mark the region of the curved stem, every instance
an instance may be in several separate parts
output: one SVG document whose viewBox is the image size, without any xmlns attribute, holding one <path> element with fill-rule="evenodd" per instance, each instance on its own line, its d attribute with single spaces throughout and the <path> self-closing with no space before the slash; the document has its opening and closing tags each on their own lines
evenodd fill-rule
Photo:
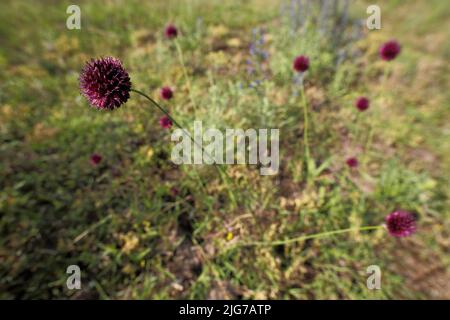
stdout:
<svg viewBox="0 0 450 320">
<path fill-rule="evenodd" d="M 142 96 L 148 100 L 162 112 L 179 128 L 189 137 L 191 141 L 201 149 L 203 154 L 206 154 L 211 160 L 215 159 L 207 152 L 204 149 L 191 135 L 188 131 L 171 116 L 168 111 L 161 106 L 154 100 L 149 96 L 141 91 L 136 89 L 131 89 L 131 91 L 136 93 Z M 224 181 L 229 187 L 230 178 L 225 170 L 221 167 L 215 164 L 214 167 L 218 170 L 219 174 Z M 228 188 L 229 195 L 231 199 L 234 206 L 237 207 L 237 202 L 230 188 Z"/>
<path fill-rule="evenodd" d="M 354 231 L 362 231 L 375 230 L 380 229 L 385 227 L 380 225 L 378 226 L 367 226 L 356 228 L 349 228 L 330 231 L 309 235 L 302 236 L 295 238 L 285 240 L 271 241 L 273 242 L 258 241 L 239 244 L 237 245 L 242 247 L 255 246 L 271 246 L 288 244 L 301 241 L 318 238 L 339 234 L 346 233 Z"/>
<path fill-rule="evenodd" d="M 162 107 L 154 100 L 143 92 L 136 89 L 131 89 L 131 91 L 132 91 L 139 94 L 144 97 L 148 100 L 162 112 L 178 127 L 185 132 L 185 134 L 189 136 L 193 143 L 194 142 L 195 143 L 200 147 L 197 142 L 193 138 L 187 130 L 182 126 L 171 116 L 167 110 Z"/>
</svg>

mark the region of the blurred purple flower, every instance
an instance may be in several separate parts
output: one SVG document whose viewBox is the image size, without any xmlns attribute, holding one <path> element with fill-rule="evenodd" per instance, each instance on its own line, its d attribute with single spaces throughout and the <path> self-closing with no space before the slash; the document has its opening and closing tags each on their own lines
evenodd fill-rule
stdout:
<svg viewBox="0 0 450 320">
<path fill-rule="evenodd" d="M 173 123 L 172 123 L 171 119 L 167 116 L 166 115 L 161 118 L 160 118 L 159 122 L 162 128 L 167 129 L 171 128 Z"/>
<path fill-rule="evenodd" d="M 171 88 L 167 86 L 160 89 L 160 95 L 163 100 L 170 100 L 173 96 L 173 92 Z"/>
<path fill-rule="evenodd" d="M 408 236 L 412 234 L 416 231 L 416 221 L 415 217 L 411 213 L 404 211 L 398 210 L 400 211 L 395 211 L 389 214 L 385 219 L 387 228 L 390 234 L 395 237 L 404 237 Z"/>
<path fill-rule="evenodd" d="M 364 111 L 368 109 L 370 104 L 370 102 L 368 98 L 361 96 L 363 97 L 358 97 L 355 102 L 355 105 L 359 111 Z"/>
<path fill-rule="evenodd" d="M 298 72 L 305 72 L 309 67 L 309 58 L 303 55 L 299 56 L 298 56 L 294 59 L 293 66 L 294 70 Z"/>
<path fill-rule="evenodd" d="M 92 165 L 97 165 L 101 162 L 102 158 L 102 156 L 96 153 L 93 153 L 90 158 L 90 161 Z"/>
<path fill-rule="evenodd" d="M 128 100 L 130 96 L 129 93 L 131 89 L 131 82 L 127 71 L 124 69 L 120 60 L 112 57 L 107 57 L 87 62 L 81 73 L 79 78 L 81 93 L 86 97 L 90 104 L 100 109 L 105 109 L 112 110 L 119 107 Z"/>
<path fill-rule="evenodd" d="M 387 42 L 382 45 L 379 52 L 380 56 L 383 60 L 388 61 L 395 59 L 398 54 L 399 54 L 401 50 L 401 46 L 400 45 L 397 41 L 393 40 Z"/>
<path fill-rule="evenodd" d="M 356 168 L 358 165 L 359 164 L 357 158 L 355 157 L 351 157 L 346 160 L 346 164 L 351 168 Z"/>
<path fill-rule="evenodd" d="M 172 24 L 170 24 L 166 26 L 165 31 L 165 35 L 168 39 L 172 39 L 177 37 L 178 33 L 178 29 Z"/>
</svg>

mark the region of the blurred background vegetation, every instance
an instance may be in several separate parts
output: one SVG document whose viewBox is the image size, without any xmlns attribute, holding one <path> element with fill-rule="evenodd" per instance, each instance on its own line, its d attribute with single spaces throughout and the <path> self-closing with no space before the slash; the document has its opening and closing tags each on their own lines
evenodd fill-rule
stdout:
<svg viewBox="0 0 450 320">
<path fill-rule="evenodd" d="M 450 5 L 446 0 L 378 1 L 382 14 L 382 30 L 368 31 L 364 26 L 368 1 L 336 1 L 228 0 L 76 1 L 81 9 L 81 30 L 66 29 L 67 8 L 73 1 L 49 1 L 3 0 L 0 4 L 0 220 L 0 298 L 139 299 L 327 299 L 450 298 L 449 275 L 449 174 L 450 166 L 449 111 Z M 129 72 L 134 86 L 158 98 L 158 88 L 167 84 L 175 89 L 175 98 L 164 105 L 189 128 L 197 118 L 210 128 L 280 128 L 280 172 L 274 176 L 260 176 L 256 166 L 224 166 L 234 182 L 233 191 L 239 200 L 237 208 L 231 204 L 226 187 L 211 166 L 175 166 L 170 160 L 170 132 L 158 126 L 159 113 L 136 95 L 117 111 L 101 112 L 89 107 L 78 88 L 78 75 L 87 59 L 110 55 L 120 58 Z M 222 250 L 240 242 L 252 240 L 277 240 L 334 229 L 382 223 L 385 215 L 398 207 L 418 214 L 418 234 L 401 240 L 389 237 L 383 232 L 353 233 L 281 246 Z M 298 91 L 300 81 L 304 81 L 311 110 L 311 150 L 318 169 L 313 172 L 313 185 L 307 188 L 303 173 L 302 112 Z M 164 39 L 163 28 L 170 21 L 180 28 L 179 41 L 190 82 L 188 86 L 173 43 Z M 378 47 L 394 37 L 403 45 L 398 59 L 386 64 L 378 58 Z M 375 264 L 382 268 L 382 289 L 371 291 L 366 288 L 366 267 Z M 82 290 L 66 290 L 66 268 L 75 263 L 82 270 Z M 310 56 L 311 68 L 304 80 L 291 71 L 292 58 L 301 53 Z M 360 94 L 370 97 L 371 109 L 359 114 L 352 103 Z M 347 169 L 345 159 L 355 155 L 361 163 L 357 169 Z M 89 162 L 93 152 L 104 157 L 96 167 Z"/>
</svg>

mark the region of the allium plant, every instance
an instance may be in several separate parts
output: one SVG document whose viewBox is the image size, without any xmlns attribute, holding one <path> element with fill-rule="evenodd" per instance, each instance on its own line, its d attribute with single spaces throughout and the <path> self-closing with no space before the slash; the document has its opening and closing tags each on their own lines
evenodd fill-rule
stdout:
<svg viewBox="0 0 450 320">
<path fill-rule="evenodd" d="M 130 98 L 131 82 L 127 71 L 124 69 L 120 60 L 112 57 L 105 57 L 87 62 L 79 77 L 81 93 L 85 96 L 91 105 L 99 109 L 105 109 L 112 110 L 119 107 Z"/>
<path fill-rule="evenodd" d="M 102 156 L 96 153 L 93 153 L 90 158 L 90 163 L 95 166 L 99 164 L 101 162 L 102 158 Z"/>
<path fill-rule="evenodd" d="M 401 47 L 399 43 L 395 40 L 390 40 L 382 45 L 379 51 L 380 56 L 383 60 L 388 61 L 390 61 L 396 58 L 400 52 L 401 51 Z"/>
<path fill-rule="evenodd" d="M 370 102 L 368 98 L 364 97 L 360 97 L 356 99 L 355 104 L 356 108 L 360 111 L 364 111 L 368 109 L 370 105 Z"/>
<path fill-rule="evenodd" d="M 162 116 L 164 117 L 160 118 L 159 122 L 162 128 L 167 129 L 171 128 L 173 124 L 171 119 L 167 116 Z"/>
<path fill-rule="evenodd" d="M 304 83 L 303 78 L 300 84 L 300 91 L 302 100 L 304 121 L 303 128 L 303 136 L 305 152 L 305 166 L 307 181 L 309 184 L 309 176 L 311 172 L 314 163 L 311 158 L 310 153 L 309 141 L 308 132 L 308 108 L 306 96 L 304 88 Z M 295 72 L 297 72 L 303 75 L 309 68 L 309 58 L 303 55 L 300 55 L 295 58 L 292 66 Z"/>
<path fill-rule="evenodd" d="M 293 62 L 293 69 L 298 72 L 304 72 L 308 70 L 309 66 L 309 58 L 303 55 L 299 55 L 301 56 L 296 57 Z"/>
<path fill-rule="evenodd" d="M 149 100 L 171 119 L 173 120 L 165 109 L 153 100 L 141 92 L 132 88 L 131 82 L 128 73 L 124 68 L 120 60 L 112 57 L 107 57 L 92 60 L 86 63 L 79 77 L 81 92 L 92 106 L 101 109 L 112 110 L 119 107 L 126 102 L 130 96 L 130 92 L 135 92 L 145 97 Z"/>
<path fill-rule="evenodd" d="M 212 159 L 211 155 L 205 151 L 183 126 L 172 117 L 166 109 L 153 99 L 141 91 L 132 88 L 129 76 L 119 59 L 111 57 L 94 59 L 86 63 L 79 77 L 81 93 L 83 94 L 91 105 L 99 109 L 112 110 L 119 107 L 126 102 L 130 97 L 130 91 L 138 94 L 145 98 L 150 102 L 165 115 L 160 119 L 160 123 L 163 128 L 169 128 L 174 124 L 185 132 L 185 133 L 192 141 L 196 145 L 201 148 L 204 154 Z M 229 186 L 230 182 L 230 178 L 225 170 L 219 166 L 215 165 L 225 183 Z M 91 158 L 91 163 L 96 164 L 101 161 L 101 156 L 93 155 Z M 229 190 L 229 195 L 232 202 L 236 207 L 236 201 L 233 193 Z"/>
<path fill-rule="evenodd" d="M 348 167 L 352 168 L 356 168 L 358 165 L 358 161 L 356 157 L 351 157 L 346 160 L 346 165 L 347 163 Z"/>
<path fill-rule="evenodd" d="M 171 88 L 167 86 L 162 88 L 161 87 L 160 93 L 160 97 L 164 100 L 169 100 L 173 98 L 173 92 Z"/>
<path fill-rule="evenodd" d="M 172 24 L 168 24 L 170 25 L 167 25 L 164 32 L 165 36 L 169 39 L 173 39 L 177 37 L 178 35 L 178 29 Z"/>
<path fill-rule="evenodd" d="M 111 57 L 97 59 L 87 63 L 80 76 L 80 85 L 82 94 L 86 97 L 90 104 L 98 108 L 103 109 L 112 110 L 119 107 L 129 99 L 129 93 L 134 92 L 144 97 L 165 114 L 164 122 L 167 126 L 169 120 L 180 128 L 184 130 L 182 126 L 174 119 L 170 115 L 167 110 L 151 98 L 142 92 L 132 88 L 128 73 L 124 69 L 120 60 Z"/>
<path fill-rule="evenodd" d="M 375 230 L 386 229 L 390 235 L 397 238 L 409 236 L 416 232 L 416 224 L 414 216 L 412 214 L 405 211 L 396 211 L 385 217 L 386 225 L 365 226 L 354 228 L 348 228 L 323 232 L 314 234 L 300 236 L 300 237 L 283 240 L 269 242 L 265 241 L 257 241 L 237 244 L 237 246 L 247 247 L 248 246 L 272 246 L 283 245 L 317 238 L 321 238 L 334 235 L 348 233 L 358 231 L 371 231 Z"/>
<path fill-rule="evenodd" d="M 395 211 L 388 215 L 385 219 L 387 229 L 392 236 L 397 237 L 404 237 L 408 236 L 412 234 L 416 231 L 416 219 L 411 213 L 404 211 L 398 210 L 400 211 Z"/>
</svg>

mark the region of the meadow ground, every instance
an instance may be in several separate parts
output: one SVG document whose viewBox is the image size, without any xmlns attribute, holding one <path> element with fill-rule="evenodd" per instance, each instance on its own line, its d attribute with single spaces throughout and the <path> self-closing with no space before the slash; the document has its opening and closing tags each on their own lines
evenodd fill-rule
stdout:
<svg viewBox="0 0 450 320">
<path fill-rule="evenodd" d="M 299 11 L 291 1 L 250 0 L 124 1 L 80 1 L 82 30 L 66 29 L 67 1 L 2 0 L 0 4 L 0 160 L 0 298 L 140 299 L 207 298 L 237 299 L 329 299 L 450 298 L 449 255 L 450 130 L 449 113 L 450 6 L 447 1 L 378 1 L 382 11 L 382 29 L 374 32 L 360 27 L 368 2 L 352 1 L 348 14 L 313 7 Z M 159 100 L 159 89 L 166 84 L 174 88 L 174 98 L 163 104 L 189 129 L 197 118 L 206 126 L 221 128 L 280 128 L 280 172 L 274 176 L 261 176 L 257 167 L 250 165 L 223 166 L 233 183 L 225 184 L 212 165 L 178 166 L 170 162 L 170 132 L 159 125 L 160 112 L 134 93 L 124 106 L 110 113 L 93 109 L 79 93 L 78 74 L 87 60 L 109 55 L 120 58 L 129 72 L 134 87 Z M 275 241 L 336 229 L 381 224 L 388 213 L 400 208 L 417 214 L 418 231 L 412 237 L 396 239 L 383 230 L 354 232 L 282 245 L 238 247 L 247 241 Z M 292 59 L 301 53 L 310 57 L 310 67 L 303 80 L 310 113 L 309 141 L 312 163 L 306 172 L 303 138 L 303 114 L 299 78 L 292 69 Z M 402 44 L 402 52 L 390 63 L 379 59 L 378 48 L 393 37 Z M 66 289 L 66 268 L 74 263 L 82 269 L 82 290 Z M 382 290 L 368 290 L 366 268 L 377 264 L 382 270 Z M 164 27 L 171 21 L 181 30 L 175 42 L 164 37 Z M 370 98 L 370 109 L 360 113 L 354 106 L 355 99 L 362 95 Z M 345 162 L 350 157 L 358 158 L 359 167 L 349 169 Z M 103 158 L 96 166 L 90 162 L 94 152 Z"/>
</svg>

